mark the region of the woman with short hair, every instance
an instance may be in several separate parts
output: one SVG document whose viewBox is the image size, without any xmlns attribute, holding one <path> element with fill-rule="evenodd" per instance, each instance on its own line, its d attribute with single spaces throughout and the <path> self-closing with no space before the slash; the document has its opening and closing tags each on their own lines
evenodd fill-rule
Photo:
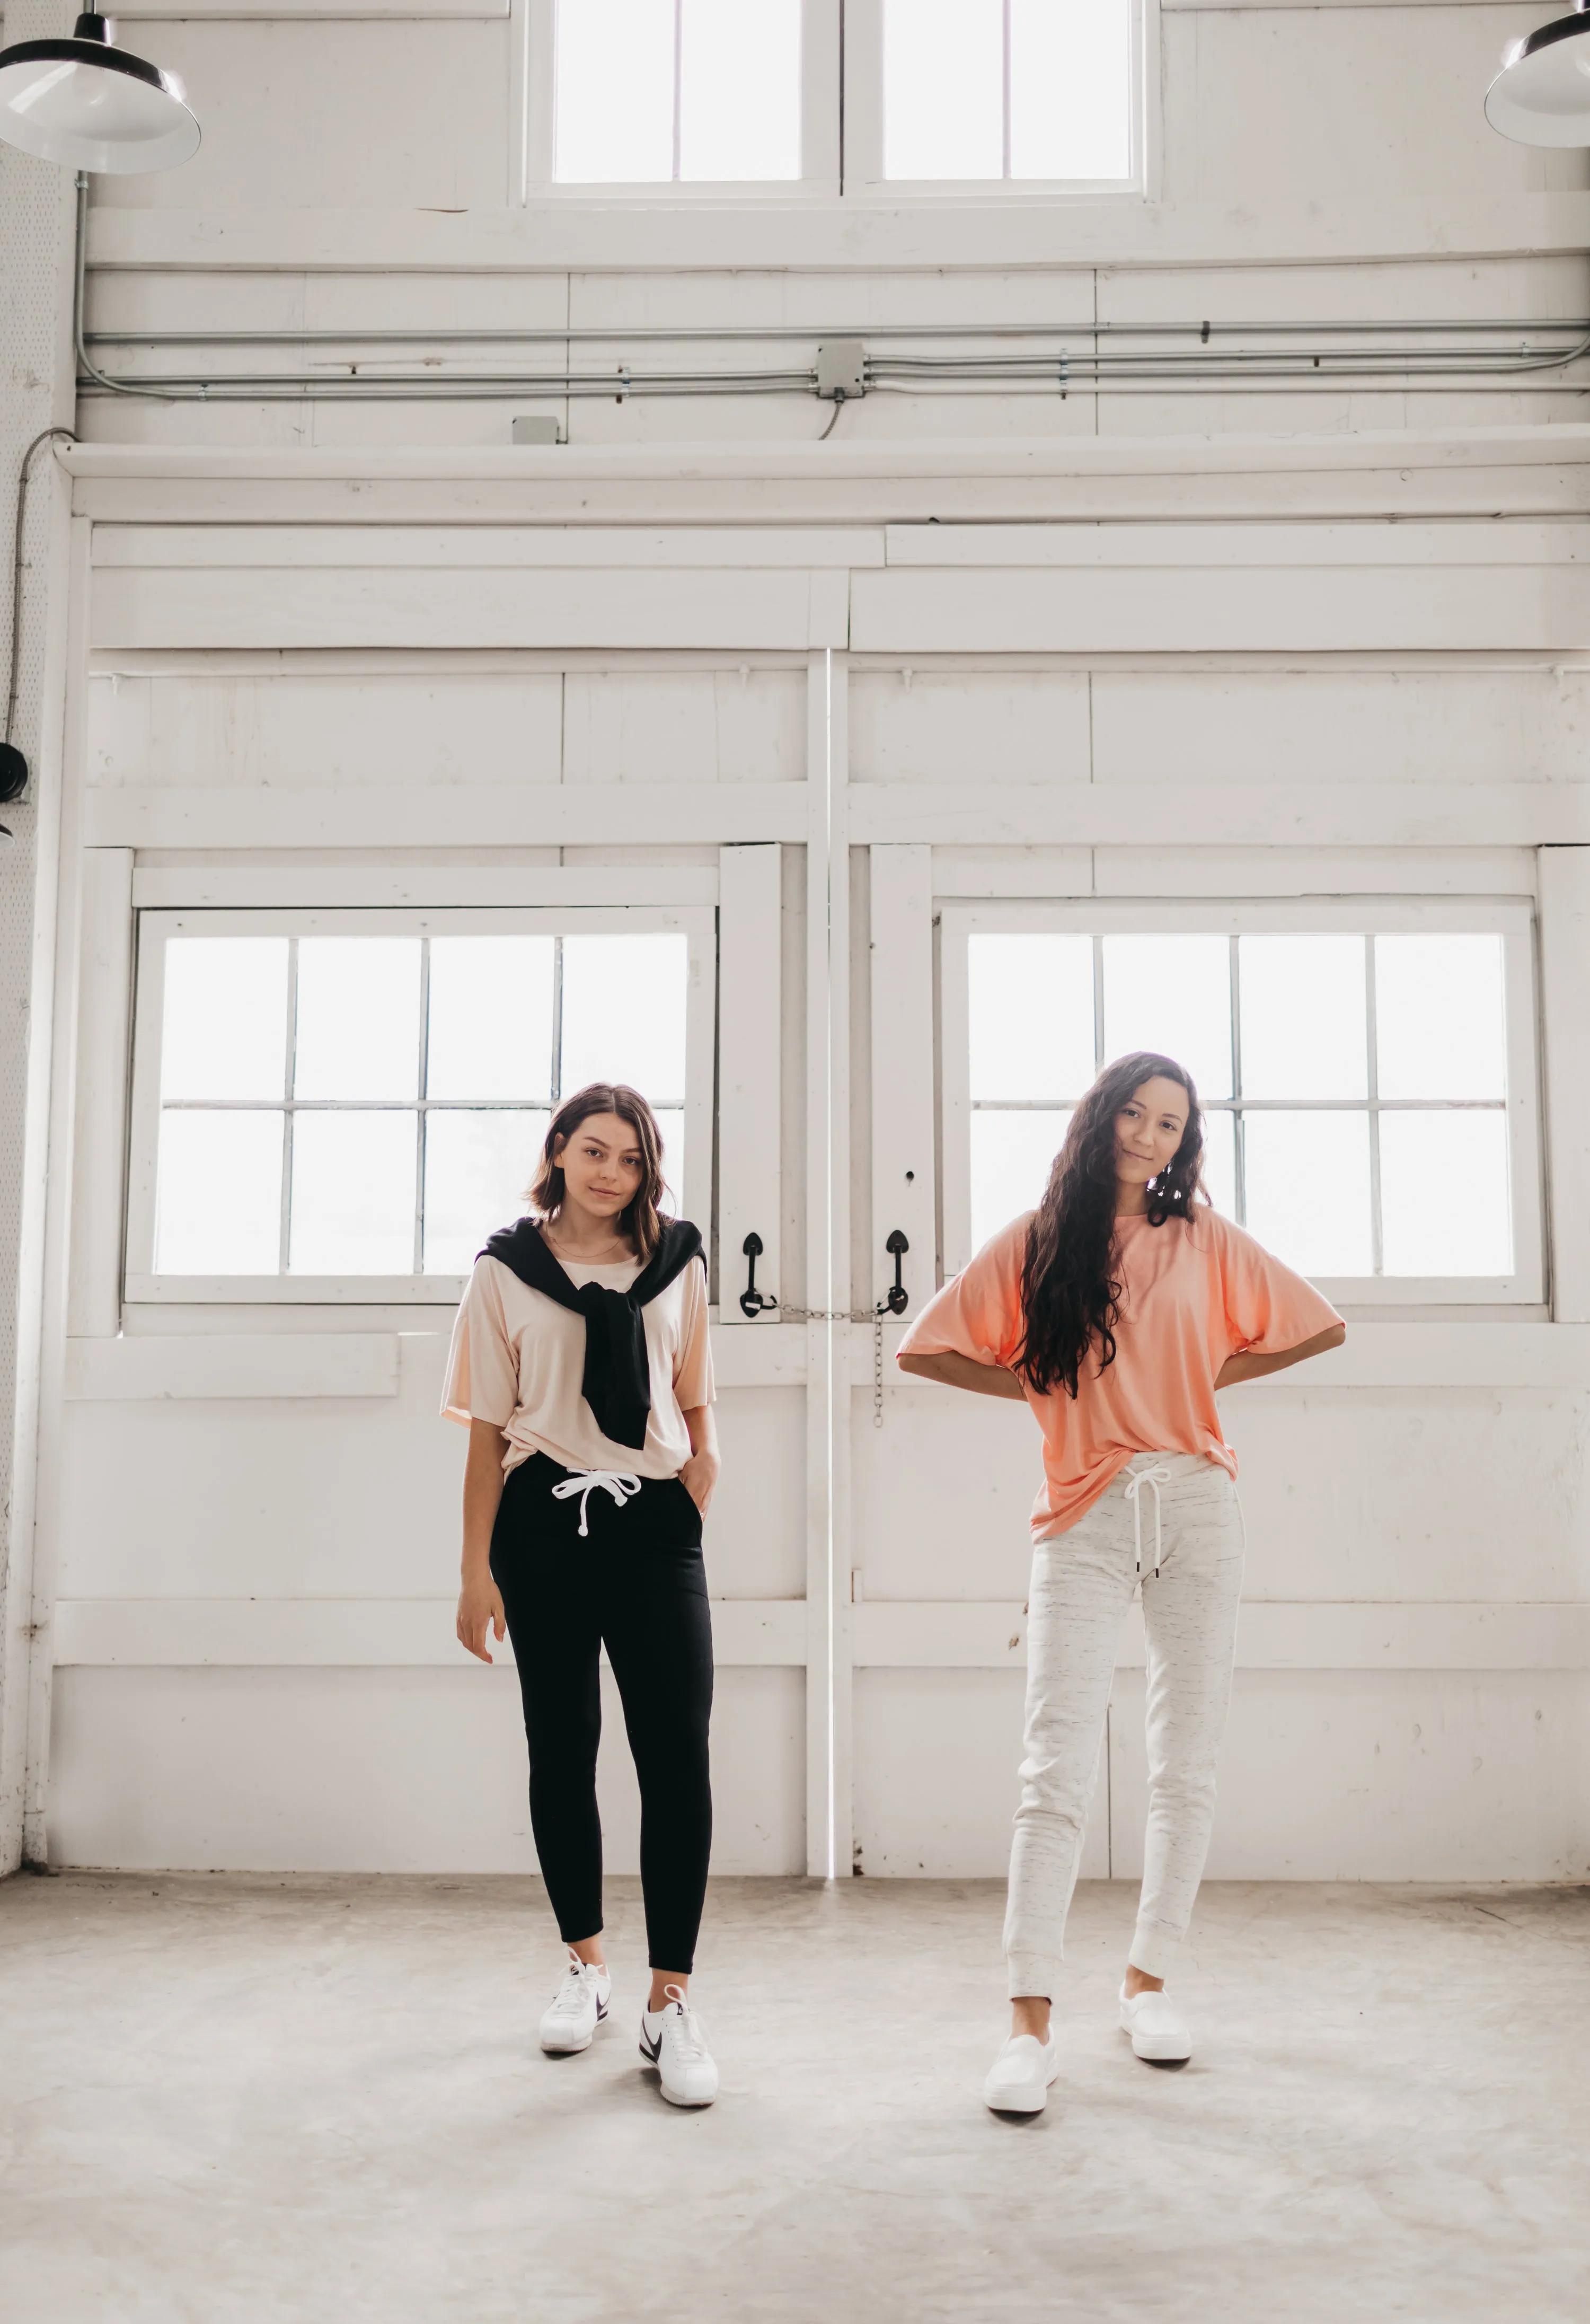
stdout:
<svg viewBox="0 0 1590 2324">
<path fill-rule="evenodd" d="M 565 1978 L 539 2027 L 544 2050 L 574 2053 L 589 2047 L 611 1994 L 602 1941 L 602 1839 L 594 1779 L 601 1728 L 600 1655 L 605 1646 L 620 1698 L 641 1794 L 640 1866 L 652 1978 L 639 2046 L 672 2104 L 710 2105 L 719 2080 L 687 1996 L 707 1877 L 712 1827 L 708 1738 L 714 1668 L 701 1528 L 719 1474 L 704 1258 L 695 1226 L 661 1217 L 663 1141 L 649 1104 L 631 1087 L 594 1084 L 565 1101 L 553 1114 L 529 1200 L 533 1213 L 488 1240 L 455 1322 L 443 1411 L 469 1428 L 457 1637 L 489 1664 L 488 1633 L 512 1638 L 530 1757 L 529 1804 L 539 1867 L 570 1957 Z"/>
<path fill-rule="evenodd" d="M 1034 1510 L 1025 1738 L 1004 1932 L 1014 2028 L 984 2087 L 995 2111 L 1039 2112 L 1058 2070 L 1049 2021 L 1123 1619 L 1140 1585 L 1147 1641 L 1148 1812 L 1140 1906 L 1118 2004 L 1135 2055 L 1162 2064 L 1185 2061 L 1191 2041 L 1163 1986 L 1192 1910 L 1211 1832 L 1217 1757 L 1228 1706 L 1244 1552 L 1234 1453 L 1223 1440 L 1215 1393 L 1340 1344 L 1346 1325 L 1317 1291 L 1211 1208 L 1202 1189 L 1203 1129 L 1192 1078 L 1168 1056 L 1137 1052 L 1104 1068 L 1073 1116 L 1039 1208 L 1004 1229 L 928 1305 L 905 1335 L 897 1358 L 905 1370 L 976 1392 L 1027 1401 L 1043 1431 L 1044 1480 Z"/>
</svg>

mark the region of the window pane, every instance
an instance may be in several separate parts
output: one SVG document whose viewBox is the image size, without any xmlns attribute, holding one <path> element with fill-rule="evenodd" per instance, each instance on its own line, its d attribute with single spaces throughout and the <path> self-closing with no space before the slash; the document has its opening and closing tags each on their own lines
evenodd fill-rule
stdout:
<svg viewBox="0 0 1590 2324">
<path fill-rule="evenodd" d="M 168 1111 L 161 1117 L 157 1185 L 157 1218 L 154 1266 L 158 1274 L 274 1275 L 279 1271 L 280 1187 L 283 1134 L 283 1114 L 263 1111 Z"/>
<path fill-rule="evenodd" d="M 299 1100 L 356 1100 L 412 1098 L 418 1094 L 420 945 L 418 938 L 306 938 L 299 941 L 294 1088 Z"/>
<path fill-rule="evenodd" d="M 1087 936 L 1058 935 L 972 936 L 968 945 L 970 1095 L 975 1099 L 1080 1098 L 1095 1076 L 1095 1048 L 1092 941 Z"/>
<path fill-rule="evenodd" d="M 1191 1074 L 1201 1094 L 1212 1098 L 1232 1095 L 1228 941 L 1220 935 L 1152 935 L 1107 936 L 1103 942 L 1106 1060 L 1136 1050 L 1153 1050 L 1176 1061 Z"/>
<path fill-rule="evenodd" d="M 674 0 L 558 0 L 556 14 L 556 178 L 563 182 L 669 181 L 673 176 Z"/>
<path fill-rule="evenodd" d="M 1130 175 L 1131 20 L 1129 0 L 1011 0 L 1011 175 L 1017 179 L 1120 180 Z"/>
<path fill-rule="evenodd" d="M 560 1092 L 566 1098 L 592 1081 L 627 1083 L 639 1090 L 654 1106 L 684 1098 L 685 1088 L 685 1012 L 688 963 L 686 937 L 679 934 L 567 936 L 563 945 L 563 1046 Z"/>
<path fill-rule="evenodd" d="M 430 1111 L 426 1132 L 424 1265 L 426 1273 L 468 1274 L 490 1234 L 517 1219 L 525 1211 L 524 1192 L 534 1176 L 550 1115 L 545 1111 Z"/>
<path fill-rule="evenodd" d="M 1381 935 L 1375 938 L 1378 1085 L 1382 1098 L 1503 1098 L 1506 1091 L 1503 939 L 1493 934 Z"/>
<path fill-rule="evenodd" d="M 433 939 L 430 945 L 427 1094 L 439 1099 L 549 1099 L 551 1088 L 554 942 L 550 936 L 468 936 Z"/>
<path fill-rule="evenodd" d="M 1291 1268 L 1311 1276 L 1368 1276 L 1373 1270 L 1367 1114 L 1267 1112 L 1245 1117 L 1245 1223 L 1249 1231 Z"/>
<path fill-rule="evenodd" d="M 1235 1115 L 1223 1112 L 1204 1112 L 1205 1151 L 1203 1171 L 1205 1189 L 1215 1209 L 1228 1220 L 1236 1221 Z"/>
<path fill-rule="evenodd" d="M 1239 939 L 1243 1094 L 1263 1098 L 1364 1098 L 1367 1093 L 1365 984 L 1365 944 L 1361 935 L 1245 935 Z"/>
<path fill-rule="evenodd" d="M 796 180 L 800 176 L 801 89 L 801 0 L 682 0 L 681 178 L 689 180 Z"/>
<path fill-rule="evenodd" d="M 1512 1270 L 1506 1116 L 1498 1111 L 1382 1112 L 1380 1125 L 1383 1268 L 1388 1276 L 1508 1276 Z"/>
<path fill-rule="evenodd" d="M 1020 1111 L 975 1111 L 971 1117 L 970 1155 L 971 1238 L 974 1251 L 1019 1214 L 1036 1207 L 1044 1191 L 1053 1158 L 1062 1143 L 1071 1115 L 1067 1110 Z"/>
<path fill-rule="evenodd" d="M 283 1093 L 286 1053 L 288 948 L 286 938 L 171 938 L 165 946 L 161 1087 L 163 1099 L 280 1099 Z"/>
<path fill-rule="evenodd" d="M 665 1184 L 665 1194 L 662 1209 L 670 1215 L 684 1216 L 683 1200 L 685 1157 L 685 1115 L 682 1108 L 657 1109 L 657 1117 L 663 1143 L 662 1168 Z"/>
<path fill-rule="evenodd" d="M 1000 179 L 1003 173 L 1003 0 L 885 0 L 884 32 L 885 177 L 891 180 Z"/>
<path fill-rule="evenodd" d="M 290 1266 L 294 1273 L 341 1275 L 413 1273 L 417 1116 L 410 1111 L 299 1112 L 294 1125 Z"/>
</svg>

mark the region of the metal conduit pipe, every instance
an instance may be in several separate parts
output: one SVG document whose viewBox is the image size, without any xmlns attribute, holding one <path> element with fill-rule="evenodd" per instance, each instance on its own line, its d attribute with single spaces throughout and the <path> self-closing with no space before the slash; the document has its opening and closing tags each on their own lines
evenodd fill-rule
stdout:
<svg viewBox="0 0 1590 2324">
<path fill-rule="evenodd" d="M 1590 353 L 1590 321 L 1480 320 L 1401 326 L 1385 323 L 1110 323 L 1084 326 L 887 326 L 866 331 L 868 338 L 1041 338 L 1063 344 L 1041 353 L 864 355 L 861 392 L 1083 394 L 1106 392 L 1246 392 L 1280 386 L 1306 391 L 1360 382 L 1429 392 L 1462 392 L 1470 382 L 1518 383 L 1530 374 L 1560 373 Z M 712 369 L 464 372 L 363 370 L 206 374 L 108 374 L 90 358 L 85 327 L 87 177 L 78 175 L 74 314 L 79 392 L 170 401 L 445 401 L 820 394 L 816 365 L 741 370 Z M 822 339 L 820 331 L 740 325 L 719 328 L 647 327 L 633 334 L 576 327 L 561 330 L 219 333 L 94 333 L 93 345 L 433 346 L 648 341 Z M 1197 338 L 1197 346 L 1109 351 L 1097 342 L 1108 337 Z M 1220 338 L 1290 337 L 1325 344 L 1291 348 L 1213 346 Z M 1502 339 L 1504 345 L 1458 346 L 1419 343 L 1425 333 Z M 1406 331 L 1409 345 L 1343 346 L 1331 341 L 1387 335 Z M 1562 335 L 1555 346 L 1531 346 L 1529 333 Z M 854 325 L 828 337 L 858 337 Z"/>
</svg>

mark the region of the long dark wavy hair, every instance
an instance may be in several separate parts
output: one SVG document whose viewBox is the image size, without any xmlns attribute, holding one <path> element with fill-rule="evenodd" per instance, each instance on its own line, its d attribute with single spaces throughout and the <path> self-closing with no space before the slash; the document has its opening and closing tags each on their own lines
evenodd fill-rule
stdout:
<svg viewBox="0 0 1590 2324">
<path fill-rule="evenodd" d="M 549 1122 L 535 1177 L 525 1197 L 541 1219 L 556 1217 L 565 1201 L 565 1174 L 554 1157 L 558 1142 L 572 1138 L 585 1120 L 599 1113 L 618 1116 L 632 1130 L 642 1158 L 642 1177 L 636 1194 L 619 1217 L 618 1225 L 644 1263 L 657 1248 L 662 1230 L 657 1211 L 666 1189 L 662 1173 L 663 1137 L 648 1100 L 630 1085 L 597 1084 L 587 1085 L 560 1103 Z"/>
<path fill-rule="evenodd" d="M 1153 1228 L 1191 1217 L 1195 1204 L 1208 1204 L 1202 1184 L 1203 1131 L 1196 1089 L 1187 1070 L 1163 1055 L 1139 1051 L 1117 1059 L 1101 1071 L 1074 1113 L 1029 1231 L 1020 1289 L 1025 1334 L 1014 1368 L 1040 1395 L 1062 1385 L 1074 1399 L 1083 1365 L 1097 1348 L 1099 1374 L 1114 1359 L 1122 1286 L 1115 1275 L 1117 1182 L 1115 1154 L 1117 1116 L 1140 1086 L 1157 1076 L 1177 1083 L 1186 1091 L 1189 1120 L 1172 1162 L 1148 1185 L 1146 1215 Z"/>
</svg>

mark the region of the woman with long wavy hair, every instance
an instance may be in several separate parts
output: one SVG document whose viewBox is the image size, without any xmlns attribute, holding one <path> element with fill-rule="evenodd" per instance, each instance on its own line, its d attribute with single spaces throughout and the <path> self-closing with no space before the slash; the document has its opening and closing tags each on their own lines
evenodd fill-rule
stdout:
<svg viewBox="0 0 1590 2324">
<path fill-rule="evenodd" d="M 995 2111 L 1039 2112 L 1059 2069 L 1049 2021 L 1123 1619 L 1140 1585 L 1147 1642 L 1148 1808 L 1141 1901 L 1119 1999 L 1121 2024 L 1136 2056 L 1163 2064 L 1185 2061 L 1191 2041 L 1163 1986 L 1195 1901 L 1212 1825 L 1216 1764 L 1229 1698 L 1244 1548 L 1234 1454 L 1223 1441 L 1215 1392 L 1340 1344 L 1346 1325 L 1317 1291 L 1211 1208 L 1202 1188 L 1203 1127 L 1192 1078 L 1168 1056 L 1137 1052 L 1105 1067 L 1074 1113 L 1039 1208 L 1002 1230 L 924 1308 L 900 1345 L 902 1368 L 954 1387 L 1027 1402 L 1043 1430 L 1044 1479 L 1034 1511 L 1025 1734 L 1005 1931 L 1013 2030 L 984 2087 Z"/>
<path fill-rule="evenodd" d="M 602 1834 L 594 1784 L 601 1727 L 600 1654 L 604 1645 L 620 1698 L 641 1795 L 640 1869 L 652 1978 L 639 2049 L 674 2105 L 710 2105 L 719 2079 L 687 1997 L 706 1885 L 712 1827 L 708 1740 L 714 1662 L 701 1529 L 719 1472 L 703 1239 L 691 1222 L 661 1217 L 663 1140 L 649 1104 L 628 1085 L 593 1084 L 561 1102 L 549 1123 L 525 1217 L 488 1239 L 455 1323 L 443 1413 L 468 1428 L 457 1639 L 489 1664 L 488 1634 L 511 1636 L 528 1742 L 530 1815 L 540 1868 L 569 1955 L 564 1978 L 539 2025 L 542 2049 L 565 2054 L 589 2048 L 611 1993 L 603 1942 Z"/>
</svg>

